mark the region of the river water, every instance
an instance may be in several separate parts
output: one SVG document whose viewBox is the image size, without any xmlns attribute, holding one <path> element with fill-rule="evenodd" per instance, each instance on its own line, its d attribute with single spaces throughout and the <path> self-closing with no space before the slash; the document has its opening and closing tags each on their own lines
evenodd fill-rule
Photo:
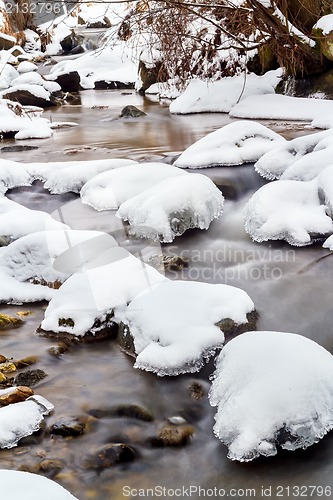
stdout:
<svg viewBox="0 0 333 500">
<path fill-rule="evenodd" d="M 333 486 L 333 435 L 329 434 L 318 444 L 305 451 L 279 453 L 276 457 L 247 464 L 233 463 L 226 458 L 226 448 L 213 436 L 214 411 L 206 400 L 213 363 L 194 376 L 161 378 L 133 369 L 133 360 L 121 351 L 115 341 L 73 346 L 59 358 L 50 355 L 48 350 L 56 341 L 36 336 L 35 331 L 41 321 L 45 304 L 19 306 L 1 306 L 1 312 L 32 311 L 21 328 L 0 333 L 0 354 L 17 359 L 31 355 L 40 357 L 36 367 L 44 370 L 49 375 L 35 387 L 36 392 L 48 398 L 55 406 L 55 411 L 47 420 L 48 427 L 62 416 L 80 417 L 86 422 L 87 430 L 83 436 L 76 438 L 51 437 L 45 432 L 26 440 L 18 448 L 0 451 L 0 467 L 34 471 L 39 471 L 39 464 L 44 458 L 63 460 L 63 470 L 56 475 L 53 471 L 47 474 L 66 487 L 81 500 L 95 499 L 100 500 L 131 498 L 130 489 L 164 487 L 171 490 L 164 495 L 171 499 L 176 488 L 186 488 L 176 492 L 180 498 L 203 498 L 215 493 L 214 488 L 223 490 L 235 498 L 253 497 L 262 499 L 265 495 L 274 498 L 287 498 L 293 495 L 288 486 Z M 263 182 L 251 166 L 209 169 L 201 172 L 211 177 L 227 196 L 223 217 L 212 223 L 208 231 L 192 230 L 161 249 L 168 255 L 181 255 L 189 259 L 189 267 L 179 272 L 170 272 L 169 277 L 235 285 L 245 289 L 254 301 L 259 313 L 258 329 L 300 333 L 316 341 L 333 353 L 332 322 L 332 257 L 319 245 L 298 250 L 280 242 L 272 244 L 254 244 L 245 233 L 242 222 L 242 211 L 247 199 Z M 1 157 L 21 161 L 64 161 L 124 157 L 140 160 L 167 160 L 209 132 L 229 122 L 228 114 L 208 114 L 170 117 L 167 106 L 131 92 L 103 91 L 87 91 L 81 94 L 81 103 L 45 112 L 54 121 L 75 121 L 78 127 L 56 130 L 52 139 L 21 141 L 39 149 L 20 153 L 0 153 Z M 72 194 L 52 196 L 37 182 L 33 187 L 16 189 L 9 193 L 10 198 L 31 208 L 44 210 L 56 214 L 60 206 L 66 222 L 74 228 L 95 228 L 111 232 L 120 228 L 112 212 L 97 213 L 81 204 L 77 196 Z M 180 448 L 158 448 L 151 446 L 150 439 L 171 416 L 181 416 L 196 429 L 189 444 Z M 135 449 L 136 459 L 132 462 L 97 471 L 87 467 L 87 456 L 111 441 L 129 443 Z M 94 419 L 89 414 L 91 410 L 133 403 L 140 405 L 152 412 L 154 421 L 146 422 L 127 417 Z M 269 123 L 270 127 L 289 138 L 307 133 L 303 123 Z M 127 120 L 116 118 L 127 103 L 137 105 L 147 113 L 147 117 Z M 195 400 L 190 388 L 193 382 L 202 384 L 203 398 Z M 151 498 L 158 498 L 161 491 L 157 488 L 149 493 Z M 320 490 L 316 490 L 311 498 L 321 498 Z M 311 496 L 309 490 L 303 490 L 304 496 Z M 194 487 L 205 488 L 200 493 Z"/>
</svg>

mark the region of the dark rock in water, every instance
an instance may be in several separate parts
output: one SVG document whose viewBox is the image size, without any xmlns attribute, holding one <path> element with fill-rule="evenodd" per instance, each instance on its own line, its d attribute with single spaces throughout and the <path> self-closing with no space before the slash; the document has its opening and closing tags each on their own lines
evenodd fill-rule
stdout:
<svg viewBox="0 0 333 500">
<path fill-rule="evenodd" d="M 189 442 L 195 431 L 195 427 L 188 425 L 182 425 L 178 426 L 172 425 L 164 425 L 160 430 L 156 436 L 150 439 L 151 444 L 154 446 L 163 447 L 161 446 L 180 447 L 185 445 Z"/>
<path fill-rule="evenodd" d="M 117 339 L 121 349 L 127 354 L 135 358 L 136 358 L 136 353 L 135 349 L 134 340 L 127 325 L 120 323 L 118 333 L 118 339 Z"/>
<path fill-rule="evenodd" d="M 111 27 L 111 23 L 108 17 L 104 15 L 103 20 L 95 21 L 96 22 L 91 21 L 88 21 L 86 25 L 87 28 L 94 29 L 110 28 Z"/>
<path fill-rule="evenodd" d="M 134 89 L 135 85 L 134 83 L 130 82 L 129 83 L 118 81 L 113 81 L 97 80 L 99 81 L 95 81 L 94 88 L 98 90 L 113 90 L 130 89 Z"/>
<path fill-rule="evenodd" d="M 120 117 L 130 117 L 135 118 L 139 117 L 146 116 L 146 114 L 135 106 L 131 105 L 128 105 L 124 107 L 121 112 Z"/>
<path fill-rule="evenodd" d="M 50 429 L 50 433 L 55 435 L 59 435 L 63 437 L 75 437 L 83 434 L 85 430 L 85 424 L 77 418 L 61 417 L 56 423 L 52 425 Z"/>
<path fill-rule="evenodd" d="M 65 329 L 72 328 L 74 327 L 74 321 L 70 318 L 59 318 L 59 327 L 65 327 L 63 331 L 56 332 L 43 330 L 41 327 L 37 327 L 36 334 L 50 338 L 68 341 L 73 344 L 82 343 L 92 343 L 107 339 L 116 339 L 118 332 L 118 325 L 112 321 L 113 313 L 107 316 L 103 324 L 98 320 L 95 321 L 91 331 L 86 332 L 83 336 L 78 336 L 67 331 Z"/>
<path fill-rule="evenodd" d="M 151 412 L 147 409 L 141 406 L 134 404 L 123 404 L 115 407 L 103 409 L 93 409 L 88 412 L 90 415 L 96 418 L 104 418 L 123 417 L 127 417 L 149 422 L 154 420 L 154 418 Z"/>
<path fill-rule="evenodd" d="M 216 324 L 221 330 L 225 335 L 226 339 L 230 340 L 229 339 L 248 331 L 256 330 L 256 326 L 257 322 L 259 316 L 256 310 L 254 310 L 247 314 L 247 323 L 243 323 L 238 326 L 234 321 L 229 318 L 224 319 Z"/>
<path fill-rule="evenodd" d="M 75 55 L 84 53 L 85 51 L 84 47 L 82 45 L 78 45 L 69 52 L 70 55 Z"/>
<path fill-rule="evenodd" d="M 202 399 L 204 397 L 205 393 L 203 386 L 198 382 L 192 382 L 189 389 L 190 391 L 190 395 L 196 400 Z"/>
<path fill-rule="evenodd" d="M 17 368 L 19 369 L 27 367 L 37 363 L 39 360 L 38 356 L 28 356 L 28 357 L 20 359 L 20 360 L 14 362 Z"/>
<path fill-rule="evenodd" d="M 70 349 L 70 346 L 64 342 L 59 342 L 57 346 L 53 346 L 48 349 L 49 354 L 53 355 L 51 356 L 59 357 Z"/>
<path fill-rule="evenodd" d="M 70 35 L 66 36 L 60 43 L 61 46 L 63 50 L 63 53 L 66 54 L 70 53 L 74 48 L 80 45 L 81 45 L 84 40 L 84 38 L 76 33 L 72 29 Z"/>
<path fill-rule="evenodd" d="M 17 145 L 13 146 L 6 146 L 1 148 L 1 152 L 5 153 L 8 152 L 22 152 L 27 151 L 34 150 L 38 149 L 38 146 L 20 145 Z"/>
<path fill-rule="evenodd" d="M 179 271 L 183 269 L 188 267 L 189 263 L 189 260 L 180 256 L 174 255 L 175 256 L 163 255 L 154 255 L 149 258 L 147 263 L 156 269 L 161 272 L 174 271 Z"/>
<path fill-rule="evenodd" d="M 36 384 L 45 378 L 47 375 L 44 371 L 40 369 L 35 369 L 37 370 L 30 370 L 16 375 L 15 380 L 14 378 L 15 385 L 18 385 L 30 387 Z"/>
<path fill-rule="evenodd" d="M 121 443 L 113 443 L 105 446 L 100 449 L 95 453 L 85 458 L 84 463 L 84 467 L 86 468 L 103 469 L 108 468 L 120 463 L 132 462 L 135 458 L 135 451 L 128 445 Z"/>
<path fill-rule="evenodd" d="M 55 80 L 55 82 L 59 84 L 63 92 L 77 92 L 82 89 L 81 85 L 80 84 L 80 76 L 78 72 L 76 71 L 71 71 L 73 72 L 63 73 L 57 76 Z"/>
<path fill-rule="evenodd" d="M 276 88 L 276 92 L 289 95 L 295 97 L 310 97 L 318 95 L 319 98 L 333 99 L 333 69 L 332 69 L 324 73 L 304 79 L 295 79 L 290 77 L 280 82 Z"/>
<path fill-rule="evenodd" d="M 19 103 L 25 106 L 35 106 L 45 108 L 59 105 L 59 102 L 51 93 L 49 99 L 45 99 L 41 97 L 35 95 L 28 90 L 19 89 L 11 91 L 10 88 L 4 96 L 3 94 L 3 98 L 11 100 Z"/>
</svg>

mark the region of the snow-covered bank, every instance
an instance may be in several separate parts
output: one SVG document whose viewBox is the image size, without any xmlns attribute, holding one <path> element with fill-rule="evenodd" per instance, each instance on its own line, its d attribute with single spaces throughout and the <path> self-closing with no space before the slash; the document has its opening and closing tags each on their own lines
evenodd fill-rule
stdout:
<svg viewBox="0 0 333 500">
<path fill-rule="evenodd" d="M 3 489 L 6 493 L 6 500 L 18 500 L 23 498 L 26 500 L 50 500 L 78 500 L 61 486 L 47 478 L 39 475 L 26 472 L 0 469 L 0 481 Z"/>
</svg>

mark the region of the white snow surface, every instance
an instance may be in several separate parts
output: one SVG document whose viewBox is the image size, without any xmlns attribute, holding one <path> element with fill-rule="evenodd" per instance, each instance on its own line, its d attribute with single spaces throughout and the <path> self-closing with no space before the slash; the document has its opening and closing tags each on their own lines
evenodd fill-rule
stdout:
<svg viewBox="0 0 333 500">
<path fill-rule="evenodd" d="M 332 143 L 332 146 L 325 149 L 319 150 L 315 150 L 305 155 L 298 160 L 285 170 L 281 177 L 281 180 L 287 179 L 294 180 L 305 181 L 309 181 L 317 177 L 321 171 L 323 171 L 328 166 L 333 164 L 333 134 L 331 139 Z"/>
<path fill-rule="evenodd" d="M 271 240 L 284 240 L 294 246 L 304 246 L 312 243 L 311 236 L 328 235 L 333 232 L 333 221 L 327 214 L 325 205 L 320 200 L 318 194 L 318 179 L 307 182 L 288 180 L 275 181 L 261 187 L 250 199 L 244 209 L 244 222 L 246 232 L 250 234 L 253 240 L 259 242 Z"/>
<path fill-rule="evenodd" d="M 52 133 L 49 125 L 49 121 L 43 118 L 39 117 L 37 112 L 30 112 L 31 111 L 29 107 L 23 107 L 17 103 L 6 100 L 0 100 L 0 133 L 21 133 L 31 136 L 35 134 L 39 137 L 43 132 L 45 136 Z M 19 114 L 14 113 L 15 108 Z M 29 114 L 25 111 L 29 109 Z M 25 132 L 30 130 L 30 132 Z M 17 139 L 17 134 L 15 136 Z M 41 87 L 42 90 L 45 90 Z"/>
<path fill-rule="evenodd" d="M 256 162 L 255 167 L 256 171 L 262 176 L 270 180 L 279 179 L 289 167 L 313 151 L 319 151 L 328 147 L 333 146 L 333 129 L 302 136 L 288 141 L 264 155 Z M 306 166 L 308 160 L 305 158 Z"/>
<path fill-rule="evenodd" d="M 333 217 L 333 164 L 332 164 L 326 168 L 319 173 L 318 178 L 318 193 L 320 198 L 322 198 L 327 208 L 327 211 L 330 216 Z"/>
<path fill-rule="evenodd" d="M 149 238 L 163 242 L 172 242 L 175 237 L 182 234 L 188 229 L 193 228 L 208 229 L 211 222 L 222 214 L 224 199 L 221 192 L 209 178 L 200 174 L 188 174 L 169 178 L 144 191 L 140 194 L 129 199 L 121 205 L 116 215 L 122 219 L 129 222 L 131 234 L 141 237 Z"/>
<path fill-rule="evenodd" d="M 11 448 L 17 445 L 18 441 L 24 437 L 28 436 L 39 430 L 42 421 L 45 415 L 48 415 L 54 408 L 50 402 L 41 396 L 36 395 L 30 397 L 24 401 L 6 406 L 0 408 L 0 448 Z"/>
<path fill-rule="evenodd" d="M 223 112 L 228 113 L 237 103 L 240 98 L 242 100 L 251 95 L 274 93 L 274 89 L 282 77 L 283 72 L 280 70 L 270 71 L 261 77 L 254 74 L 242 75 L 231 77 L 227 77 L 211 83 L 202 81 L 197 79 L 191 80 L 186 89 L 178 98 L 171 103 L 170 108 L 170 112 L 174 114 L 184 114 L 206 112 Z"/>
<path fill-rule="evenodd" d="M 11 87 L 4 92 L 9 98 L 12 93 L 19 91 L 24 91 L 28 92 L 34 96 L 43 99 L 47 101 L 50 101 L 50 92 L 40 85 L 32 84 L 26 84 L 21 83 L 21 84 L 11 86 Z"/>
<path fill-rule="evenodd" d="M 292 97 L 280 94 L 268 94 L 264 95 L 251 95 L 242 99 L 239 103 L 234 106 L 230 112 L 230 116 L 238 118 L 251 119 L 258 119 L 291 120 L 311 121 L 321 116 L 333 113 L 333 101 L 321 99 L 313 99 L 296 97 Z"/>
<path fill-rule="evenodd" d="M 217 407 L 214 430 L 217 437 L 228 446 L 228 458 L 240 461 L 249 461 L 261 455 L 270 456 L 277 454 L 277 445 L 289 450 L 308 447 L 317 442 L 333 428 L 333 359 L 331 354 L 316 343 L 302 336 L 289 333 L 257 331 L 244 333 L 230 341 L 223 349 L 216 362 L 216 368 L 209 396 L 211 405 Z"/>
<path fill-rule="evenodd" d="M 162 163 L 155 162 L 153 163 L 145 163 L 135 164 L 102 173 L 94 177 L 84 185 L 80 193 L 82 202 L 91 206 L 98 211 L 105 210 L 115 210 L 124 202 L 161 182 L 166 179 L 185 174 L 182 170 L 173 166 Z"/>
<path fill-rule="evenodd" d="M 8 88 L 11 84 L 14 79 L 18 77 L 18 73 L 17 71 L 12 65 L 8 64 L 0 63 L 0 90 L 3 90 Z"/>
<path fill-rule="evenodd" d="M 60 85 L 55 82 L 44 79 L 39 73 L 33 72 L 26 72 L 13 79 L 11 83 L 12 86 L 19 85 L 23 84 L 38 85 L 42 86 L 45 90 L 51 93 L 61 90 Z"/>
<path fill-rule="evenodd" d="M 38 66 L 35 64 L 31 62 L 27 61 L 23 61 L 18 65 L 17 70 L 20 73 L 27 73 L 38 70 Z"/>
<path fill-rule="evenodd" d="M 321 30 L 323 35 L 327 35 L 333 31 L 333 14 L 329 14 L 320 18 L 314 26 L 313 29 L 319 29 Z"/>
<path fill-rule="evenodd" d="M 240 120 L 229 124 L 207 135 L 196 142 L 186 149 L 175 162 L 174 165 L 182 168 L 202 168 L 220 165 L 226 166 L 235 165 L 240 165 L 244 163 L 255 162 L 263 155 L 281 144 L 286 142 L 284 138 L 263 125 L 259 123 L 244 120 Z"/>
<path fill-rule="evenodd" d="M 42 211 L 34 210 L 28 208 L 5 197 L 0 195 L 0 236 L 7 238 L 10 240 L 14 240 L 28 234 L 46 230 L 61 230 L 68 229 L 68 226 L 54 219 L 48 214 Z"/>
<path fill-rule="evenodd" d="M 122 321 L 130 331 L 126 333 L 133 337 L 135 349 L 137 356 L 134 367 L 153 372 L 160 376 L 169 375 L 178 375 L 183 373 L 199 371 L 204 364 L 224 342 L 224 334 L 216 324 L 223 319 L 230 318 L 237 324 L 247 323 L 246 314 L 254 310 L 254 304 L 248 295 L 242 290 L 228 285 L 181 281 L 171 281 L 167 280 L 139 294 L 130 304 L 126 310 Z"/>
<path fill-rule="evenodd" d="M 81 273 L 76 273 L 66 280 L 49 304 L 45 312 L 45 316 L 41 326 L 43 330 L 55 332 L 66 332 L 81 337 L 89 331 L 93 333 L 97 332 L 98 328 L 94 327 L 96 320 L 103 326 L 108 317 L 115 309 L 120 311 L 118 321 L 121 321 L 121 312 L 127 303 L 131 302 L 135 296 L 146 288 L 150 287 L 166 278 L 150 266 L 141 261 L 122 248 L 115 248 L 109 255 L 109 263 L 95 267 L 91 261 L 91 268 Z M 60 320 L 69 318 L 74 322 L 74 326 L 59 325 Z"/>
<path fill-rule="evenodd" d="M 78 500 L 61 486 L 55 482 L 43 476 L 31 473 L 20 471 L 0 469 L 0 481 L 3 488 L 6 493 L 6 500 L 18 500 L 22 499 L 29 500 Z"/>
</svg>

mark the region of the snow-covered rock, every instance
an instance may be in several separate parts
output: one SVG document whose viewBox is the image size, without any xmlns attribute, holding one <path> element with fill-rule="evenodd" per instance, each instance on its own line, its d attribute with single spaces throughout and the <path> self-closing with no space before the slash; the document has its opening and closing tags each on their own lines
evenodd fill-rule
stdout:
<svg viewBox="0 0 333 500">
<path fill-rule="evenodd" d="M 54 408 L 50 402 L 41 396 L 36 395 L 30 397 L 24 401 L 6 406 L 0 408 L 0 448 L 11 448 L 17 445 L 18 441 L 24 437 L 28 436 L 39 430 L 41 423 L 46 415 L 48 415 Z"/>
<path fill-rule="evenodd" d="M 262 156 L 256 163 L 255 166 L 256 171 L 262 176 L 270 180 L 279 179 L 286 170 L 293 164 L 304 156 L 315 150 L 318 151 L 328 146 L 328 144 L 322 142 L 330 137 L 333 144 L 333 129 L 302 136 L 294 139 L 283 144 Z"/>
<path fill-rule="evenodd" d="M 331 165 L 324 169 L 323 171 L 319 173 L 318 178 L 318 193 L 319 197 L 323 202 L 327 208 L 327 212 L 333 219 L 333 159 Z"/>
<path fill-rule="evenodd" d="M 109 263 L 95 267 L 93 260 L 90 264 L 90 268 L 84 272 L 74 274 L 63 284 L 49 304 L 46 310 L 44 319 L 40 326 L 43 331 L 75 337 L 79 339 L 88 334 L 95 336 L 104 330 L 110 329 L 115 321 L 121 321 L 121 309 L 134 298 L 141 291 L 156 284 L 166 278 L 153 268 L 135 257 L 122 248 L 115 248 L 113 252 L 109 254 Z M 119 319 L 115 318 L 113 314 L 120 314 Z"/>
<path fill-rule="evenodd" d="M 122 203 L 159 183 L 166 179 L 185 174 L 182 170 L 168 164 L 153 162 L 155 163 L 143 163 L 135 165 L 125 166 L 122 168 L 102 173 L 94 177 L 83 186 L 80 194 L 83 203 L 91 206 L 97 210 L 114 210 L 120 207 Z"/>
<path fill-rule="evenodd" d="M 27 73 L 38 70 L 38 66 L 35 64 L 29 61 L 23 61 L 18 65 L 17 70 L 20 73 Z"/>
<path fill-rule="evenodd" d="M 209 178 L 200 174 L 189 174 L 169 178 L 144 191 L 140 194 L 129 199 L 121 205 L 116 215 L 130 224 L 130 233 L 139 237 L 149 238 L 163 242 L 172 242 L 175 237 L 181 235 L 188 229 L 194 228 L 207 229 L 212 221 L 222 215 L 224 199 L 221 192 Z"/>
<path fill-rule="evenodd" d="M 245 229 L 255 241 L 284 240 L 292 245 L 299 246 L 309 245 L 315 237 L 328 235 L 333 232 L 333 221 L 327 214 L 325 205 L 320 200 L 318 194 L 318 181 L 315 179 L 308 182 L 303 182 L 291 180 L 279 180 L 263 186 L 251 197 L 244 209 L 244 217 Z"/>
<path fill-rule="evenodd" d="M 18 77 L 18 73 L 17 70 L 12 66 L 13 65 L 0 63 L 0 90 L 3 90 L 8 88 L 11 84 L 14 79 Z"/>
<path fill-rule="evenodd" d="M 0 482 L 3 489 L 6 493 L 6 500 L 17 500 L 21 499 L 30 500 L 57 500 L 78 500 L 61 486 L 55 482 L 43 476 L 21 471 L 0 469 Z"/>
<path fill-rule="evenodd" d="M 19 164 L 13 161 L 0 159 L 0 191 L 1 195 L 5 194 L 8 190 L 17 187 L 23 186 L 27 186 L 31 185 L 32 181 L 30 174 Z M 0 207 L 3 200 L 1 196 L 0 201 Z M 1 214 L 1 208 L 0 211 Z"/>
<path fill-rule="evenodd" d="M 221 165 L 225 166 L 236 165 L 240 165 L 244 163 L 255 162 L 263 155 L 281 144 L 286 142 L 284 138 L 261 124 L 249 121 L 239 121 L 229 124 L 207 135 L 192 145 L 184 151 L 173 165 L 183 168 L 202 168 Z"/>
<path fill-rule="evenodd" d="M 18 103 L 0 99 L 0 134 L 6 136 L 6 135 L 13 136 L 16 138 L 18 133 L 23 133 L 31 138 L 35 134 L 39 137 L 43 132 L 44 136 L 49 136 L 53 133 L 49 125 L 49 121 L 39 116 L 42 109 L 36 108 L 28 109 L 22 106 Z M 30 132 L 25 133 L 30 130 Z"/>
<path fill-rule="evenodd" d="M 228 113 L 236 104 L 238 100 L 254 94 L 260 94 L 273 93 L 282 76 L 282 70 L 271 71 L 262 76 L 258 76 L 254 74 L 236 76 L 224 78 L 218 81 L 210 83 L 198 80 L 191 80 L 185 91 L 174 101 L 170 104 L 170 112 L 174 114 L 183 114 L 207 112 L 224 112 Z"/>
<path fill-rule="evenodd" d="M 333 134 L 331 139 L 332 143 L 332 146 L 328 148 L 324 149 L 316 150 L 316 148 L 311 152 L 305 155 L 288 167 L 282 175 L 281 180 L 287 179 L 294 180 L 305 181 L 309 181 L 316 178 L 326 167 L 333 164 Z"/>
<path fill-rule="evenodd" d="M 251 299 L 243 290 L 223 284 L 210 284 L 197 282 L 175 281 L 167 280 L 145 291 L 137 296 L 130 304 L 126 310 L 122 321 L 125 326 L 125 343 L 127 335 L 131 337 L 137 357 L 134 367 L 153 372 L 160 376 L 199 371 L 205 363 L 224 342 L 223 323 L 217 324 L 227 318 L 237 325 L 247 323 L 247 315 L 254 310 L 254 305 Z"/>
<path fill-rule="evenodd" d="M 331 354 L 316 343 L 302 336 L 289 333 L 256 331 L 245 333 L 228 342 L 217 359 L 212 385 L 209 396 L 211 405 L 217 407 L 214 430 L 217 437 L 228 446 L 228 458 L 240 461 L 249 461 L 261 455 L 266 456 L 276 455 L 278 447 L 290 450 L 301 448 L 305 449 L 318 441 L 333 428 L 333 359 Z"/>
<path fill-rule="evenodd" d="M 333 113 L 333 101 L 321 99 L 313 99 L 293 97 L 280 94 L 267 94 L 265 95 L 252 95 L 245 98 L 235 105 L 230 112 L 230 116 L 237 118 L 252 119 L 296 120 L 307 121 L 311 121 L 318 117 L 329 113 Z"/>
<path fill-rule="evenodd" d="M 34 72 L 26 72 L 20 75 L 12 80 L 11 85 L 14 86 L 23 84 L 34 85 L 39 85 L 43 87 L 47 91 L 51 93 L 61 90 L 61 87 L 55 82 L 44 79 L 40 74 L 33 71 Z"/>
</svg>

